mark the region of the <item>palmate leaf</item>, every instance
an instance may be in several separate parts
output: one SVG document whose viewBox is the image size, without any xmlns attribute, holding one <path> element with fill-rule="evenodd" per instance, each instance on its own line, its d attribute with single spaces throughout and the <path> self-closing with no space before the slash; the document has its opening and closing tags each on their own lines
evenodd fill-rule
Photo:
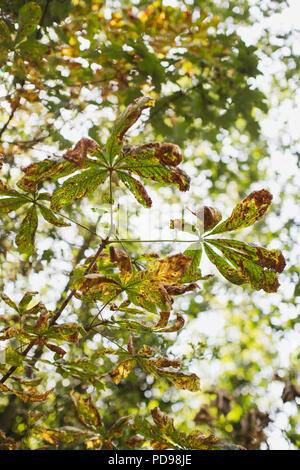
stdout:
<svg viewBox="0 0 300 470">
<path fill-rule="evenodd" d="M 70 223 L 65 222 L 62 218 L 56 216 L 52 210 L 46 207 L 43 203 L 43 201 L 49 201 L 52 197 L 47 193 L 43 192 L 35 196 L 34 200 L 32 194 L 27 195 L 19 192 L 11 188 L 0 179 L 0 213 L 8 213 L 26 205 L 30 205 L 27 209 L 18 231 L 16 238 L 16 243 L 20 253 L 29 255 L 33 253 L 34 249 L 34 240 L 38 222 L 38 210 L 46 221 L 58 227 L 63 227 L 70 226 Z"/>
<path fill-rule="evenodd" d="M 237 285 L 249 284 L 256 290 L 262 289 L 268 292 L 276 292 L 279 286 L 276 273 L 282 272 L 285 266 L 285 259 L 280 250 L 269 250 L 255 245 L 228 239 L 215 239 L 209 237 L 218 233 L 235 230 L 252 225 L 265 214 L 272 200 L 272 195 L 267 191 L 263 189 L 251 193 L 234 208 L 230 217 L 218 225 L 209 233 L 201 238 L 198 233 L 199 240 L 192 244 L 184 253 L 192 259 L 189 269 L 182 282 L 191 282 L 198 279 L 204 279 L 209 277 L 201 277 L 201 273 L 198 269 L 202 252 L 201 244 L 204 244 L 205 251 L 209 259 L 226 279 Z M 197 211 L 192 213 L 198 217 L 204 215 L 204 227 L 213 225 L 220 219 L 221 213 L 212 207 L 203 206 Z M 170 227 L 185 231 L 186 227 L 193 234 L 193 225 L 185 224 L 183 220 L 176 219 L 171 221 Z M 214 251 L 210 245 L 215 247 L 223 253 L 224 258 Z M 205 208 L 209 209 L 211 217 L 205 220 Z"/>
<path fill-rule="evenodd" d="M 137 353 L 135 353 L 131 342 L 130 347 L 128 346 L 129 353 L 127 358 L 119 363 L 109 374 L 115 383 L 118 384 L 127 377 L 132 370 L 137 364 L 148 373 L 152 375 L 157 379 L 161 377 L 165 378 L 178 388 L 188 390 L 192 392 L 198 391 L 200 388 L 200 384 L 199 377 L 193 373 L 186 373 L 179 371 L 173 369 L 179 369 L 181 361 L 178 359 L 169 359 L 165 357 L 155 356 L 155 352 L 154 349 L 146 345 L 139 349 Z M 117 352 L 113 350 L 110 354 L 116 354 Z"/>
</svg>

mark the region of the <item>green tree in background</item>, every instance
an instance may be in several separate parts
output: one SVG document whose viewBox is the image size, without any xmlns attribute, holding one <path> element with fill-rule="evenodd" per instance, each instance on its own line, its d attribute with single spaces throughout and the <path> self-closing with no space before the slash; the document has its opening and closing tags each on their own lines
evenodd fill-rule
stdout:
<svg viewBox="0 0 300 470">
<path fill-rule="evenodd" d="M 299 312 L 299 273 L 296 244 L 300 220 L 297 214 L 299 142 L 283 117 L 273 137 L 268 139 L 268 116 L 283 114 L 297 105 L 296 87 L 299 64 L 295 42 L 298 35 L 263 28 L 252 43 L 245 39 L 256 23 L 276 19 L 290 4 L 285 1 L 140 1 L 44 0 L 0 2 L 0 30 L 1 106 L 0 137 L 2 174 L 0 184 L 0 248 L 2 297 L 0 319 L 0 449 L 264 449 L 271 447 L 299 448 Z M 159 207 L 162 238 L 156 238 L 138 231 L 143 224 Z M 281 171 L 276 159 L 280 152 L 290 172 Z M 128 206 L 125 235 L 120 220 L 123 207 Z M 264 68 L 272 65 L 277 73 L 267 75 Z"/>
</svg>

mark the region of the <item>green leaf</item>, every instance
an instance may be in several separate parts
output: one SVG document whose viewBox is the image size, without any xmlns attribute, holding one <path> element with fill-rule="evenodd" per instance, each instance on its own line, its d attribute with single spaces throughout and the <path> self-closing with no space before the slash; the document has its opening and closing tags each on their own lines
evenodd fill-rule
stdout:
<svg viewBox="0 0 300 470">
<path fill-rule="evenodd" d="M 132 193 L 135 197 L 139 203 L 146 207 L 151 207 L 152 205 L 152 201 L 145 188 L 140 182 L 131 176 L 124 172 L 116 170 L 116 174 L 117 174 L 119 178 Z"/>
<path fill-rule="evenodd" d="M 71 392 L 71 397 L 75 410 L 77 417 L 81 424 L 82 424 L 87 428 L 93 430 L 102 427 L 103 423 L 100 415 L 90 395 L 86 396 L 81 395 L 76 391 Z"/>
<path fill-rule="evenodd" d="M 11 300 L 7 295 L 3 293 L 1 296 L 2 300 L 8 305 L 16 311 L 18 312 L 18 308 L 14 301 Z"/>
<path fill-rule="evenodd" d="M 57 189 L 54 193 L 52 197 L 51 207 L 56 210 L 60 208 L 61 206 L 69 204 L 88 195 L 93 193 L 99 185 L 105 181 L 107 174 L 107 170 L 89 169 L 68 179 L 68 180 L 64 182 L 62 186 Z"/>
<path fill-rule="evenodd" d="M 19 12 L 18 24 L 19 26 L 15 42 L 18 43 L 27 36 L 33 33 L 36 29 L 39 23 L 41 16 L 41 9 L 39 5 L 35 2 L 29 2 L 22 6 Z"/>
<path fill-rule="evenodd" d="M 217 268 L 222 275 L 229 281 L 235 284 L 240 285 L 246 283 L 247 281 L 242 274 L 238 270 L 233 267 L 205 243 L 204 244 L 204 248 L 207 255 L 209 259 Z"/>
<path fill-rule="evenodd" d="M 195 242 L 189 246 L 187 250 L 184 251 L 184 255 L 190 257 L 191 259 L 192 260 L 188 270 L 185 275 L 180 282 L 185 283 L 190 282 L 194 282 L 202 278 L 202 274 L 199 268 L 200 262 L 201 262 L 202 252 L 202 246 L 200 242 Z"/>
<path fill-rule="evenodd" d="M 34 296 L 38 294 L 38 292 L 33 292 L 29 291 L 25 293 L 21 300 L 19 304 L 19 308 L 21 311 L 25 311 L 30 303 Z"/>
<path fill-rule="evenodd" d="M 6 40 L 10 40 L 10 33 L 9 29 L 4 21 L 0 20 L 0 41 Z"/>
<path fill-rule="evenodd" d="M 238 229 L 247 227 L 253 224 L 262 217 L 266 212 L 272 201 L 272 197 L 271 193 L 264 189 L 258 191 L 254 191 L 250 194 L 234 208 L 230 217 L 215 227 L 212 232 L 209 233 L 209 235 L 217 234 Z"/>
<path fill-rule="evenodd" d="M 44 206 L 39 205 L 39 209 L 42 215 L 46 221 L 58 227 L 63 227 L 70 226 L 71 224 L 66 222 L 61 218 L 56 216 L 53 211 L 49 209 Z"/>
<path fill-rule="evenodd" d="M 274 270 L 276 272 L 281 273 L 284 269 L 286 265 L 285 259 L 282 254 L 281 250 L 268 250 L 262 247 L 244 242 L 228 239 L 214 239 L 210 240 L 207 240 L 207 242 L 218 247 L 228 247 L 233 249 L 242 253 L 244 257 L 261 266 L 270 269 Z"/>
<path fill-rule="evenodd" d="M 22 42 L 18 47 L 20 51 L 21 56 L 24 56 L 24 60 L 28 58 L 28 55 L 35 56 L 41 59 L 48 49 L 48 45 L 42 43 L 36 40 L 32 39 L 28 39 L 28 40 Z"/>
<path fill-rule="evenodd" d="M 27 212 L 22 222 L 16 237 L 16 243 L 18 247 L 20 253 L 31 255 L 34 250 L 34 239 L 38 224 L 38 219 L 36 207 L 35 205 L 32 205 L 30 209 Z"/>
<path fill-rule="evenodd" d="M 114 123 L 110 136 L 107 141 L 106 148 L 107 154 L 110 161 L 112 162 L 113 158 L 119 153 L 122 148 L 122 141 L 124 136 L 130 127 L 137 121 L 141 114 L 144 109 L 153 106 L 154 100 L 146 96 L 135 99 L 133 104 L 129 105 L 121 114 Z"/>
<path fill-rule="evenodd" d="M 24 198 L 18 197 L 9 197 L 1 199 L 0 200 L 0 213 L 2 213 L 2 214 L 17 210 L 19 208 L 23 205 L 29 202 L 29 201 Z"/>
</svg>

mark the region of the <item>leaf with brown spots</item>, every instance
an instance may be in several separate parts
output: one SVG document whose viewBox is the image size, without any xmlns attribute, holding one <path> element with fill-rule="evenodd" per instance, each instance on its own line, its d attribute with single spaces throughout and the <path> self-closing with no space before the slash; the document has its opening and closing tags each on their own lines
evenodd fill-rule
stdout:
<svg viewBox="0 0 300 470">
<path fill-rule="evenodd" d="M 121 381 L 127 377 L 136 364 L 136 359 L 127 359 L 118 364 L 117 367 L 112 370 L 109 374 L 113 380 L 115 384 L 119 384 Z"/>
<path fill-rule="evenodd" d="M 35 192 L 39 183 L 46 179 L 50 178 L 55 181 L 61 177 L 63 177 L 73 173 L 79 169 L 75 163 L 64 160 L 57 160 L 45 159 L 45 160 L 31 164 L 29 166 L 22 168 L 24 174 L 23 178 L 19 181 L 17 185 L 23 190 L 27 192 Z"/>
<path fill-rule="evenodd" d="M 258 290 L 262 289 L 266 292 L 276 292 L 279 286 L 279 283 L 275 271 L 268 269 L 264 269 L 264 267 L 259 264 L 257 264 L 243 254 L 214 242 L 214 240 L 206 240 L 205 247 L 207 254 L 207 242 L 217 247 L 230 262 L 235 270 L 234 276 L 239 276 L 244 279 L 244 283 L 249 283 L 254 289 Z M 219 268 L 218 262 L 214 262 L 219 271 L 224 275 Z"/>
<path fill-rule="evenodd" d="M 225 232 L 247 227 L 254 224 L 258 220 L 265 215 L 272 201 L 273 195 L 268 191 L 264 189 L 258 191 L 253 191 L 234 208 L 230 217 L 215 227 L 215 229 L 209 235 L 216 234 Z"/>
</svg>

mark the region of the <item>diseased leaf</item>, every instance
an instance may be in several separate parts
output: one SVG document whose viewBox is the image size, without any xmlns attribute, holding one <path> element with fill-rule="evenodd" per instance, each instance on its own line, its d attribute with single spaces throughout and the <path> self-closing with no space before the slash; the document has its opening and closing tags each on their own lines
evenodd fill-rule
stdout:
<svg viewBox="0 0 300 470">
<path fill-rule="evenodd" d="M 50 178 L 56 180 L 61 177 L 63 177 L 73 173 L 78 170 L 77 164 L 63 160 L 55 160 L 47 159 L 42 161 L 31 164 L 29 166 L 22 168 L 24 175 L 22 179 L 18 183 L 18 187 L 25 191 L 31 192 L 35 192 L 39 183 L 45 179 Z"/>
<path fill-rule="evenodd" d="M 286 263 L 281 251 L 279 250 L 268 250 L 264 248 L 251 244 L 244 242 L 228 239 L 212 239 L 206 241 L 209 243 L 216 246 L 216 247 L 221 246 L 232 248 L 237 251 L 243 253 L 244 257 L 261 266 L 275 271 L 280 273 L 284 270 Z"/>
<path fill-rule="evenodd" d="M 69 427 L 65 426 L 58 429 L 52 429 L 40 426 L 35 426 L 33 430 L 34 434 L 43 439 L 50 444 L 54 445 L 57 447 L 62 444 L 68 444 L 82 440 L 87 441 L 85 440 L 90 440 L 93 435 L 88 431 L 87 431 L 73 427 Z"/>
<path fill-rule="evenodd" d="M 86 396 L 81 395 L 76 391 L 71 392 L 71 397 L 77 417 L 80 422 L 87 428 L 93 430 L 102 427 L 103 423 L 100 415 L 97 408 L 94 403 L 90 395 Z"/>
<path fill-rule="evenodd" d="M 124 136 L 130 127 L 137 121 L 141 114 L 143 110 L 154 105 L 154 100 L 146 96 L 138 98 L 122 112 L 115 122 L 111 131 L 110 137 L 108 138 L 106 146 L 106 150 L 110 160 L 111 161 L 117 153 L 121 150 L 122 146 L 122 141 Z"/>
<path fill-rule="evenodd" d="M 27 291 L 22 298 L 19 304 L 19 309 L 23 311 L 26 310 L 27 307 L 33 298 L 34 296 L 38 294 L 38 292 Z"/>
<path fill-rule="evenodd" d="M 2 295 L 1 293 L 1 297 L 4 302 L 16 311 L 18 312 L 18 308 L 14 301 L 11 300 L 7 295 L 3 293 Z"/>
<path fill-rule="evenodd" d="M 247 227 L 253 224 L 262 217 L 266 212 L 272 201 L 273 197 L 269 191 L 263 189 L 259 191 L 254 191 L 250 194 L 234 208 L 230 217 L 215 227 L 211 233 L 210 231 L 210 235 L 217 234 L 238 229 Z"/>
<path fill-rule="evenodd" d="M 87 158 L 87 154 L 90 153 L 90 154 L 97 149 L 98 145 L 95 141 L 89 138 L 82 137 L 76 144 L 73 150 L 69 149 L 64 153 L 63 158 L 71 162 L 75 163 L 78 167 L 82 167 L 83 165 L 84 160 Z"/>
<path fill-rule="evenodd" d="M 39 205 L 39 209 L 42 215 L 46 221 L 58 227 L 63 227 L 70 226 L 71 224 L 66 222 L 61 218 L 56 216 L 53 211 L 49 209 L 44 206 Z"/>
<path fill-rule="evenodd" d="M 132 193 L 139 203 L 146 207 L 151 207 L 152 205 L 152 201 L 145 188 L 142 184 L 142 183 L 137 180 L 130 175 L 122 171 L 117 170 L 116 173 L 119 178 Z"/>
<path fill-rule="evenodd" d="M 51 315 L 52 314 L 45 309 L 43 309 L 36 321 L 34 328 L 35 333 L 39 334 L 47 330 L 48 326 L 48 321 Z"/>
<path fill-rule="evenodd" d="M 180 389 L 184 389 L 193 392 L 200 391 L 200 379 L 196 374 L 192 373 L 174 372 L 170 371 L 166 371 L 162 369 L 157 368 L 156 371 L 159 375 L 163 376 L 173 383 L 176 387 Z"/>
<path fill-rule="evenodd" d="M 8 392 L 12 393 L 25 402 L 29 401 L 36 402 L 42 402 L 46 400 L 49 395 L 53 392 L 54 388 L 51 389 L 43 393 L 38 393 L 33 391 L 27 392 L 23 392 L 18 390 L 14 390 L 10 388 L 3 384 L 0 384 L 0 389 L 4 392 Z"/>
<path fill-rule="evenodd" d="M 114 369 L 109 374 L 113 380 L 115 384 L 119 384 L 121 381 L 127 377 L 136 364 L 136 359 L 128 359 L 124 361 L 123 361 Z"/>
<path fill-rule="evenodd" d="M 23 253 L 29 255 L 33 254 L 34 248 L 34 239 L 38 224 L 38 219 L 36 207 L 34 204 L 28 210 L 22 222 L 16 237 L 16 243 L 18 247 L 20 253 Z"/>
<path fill-rule="evenodd" d="M 91 194 L 96 190 L 99 185 L 105 181 L 107 174 L 107 170 L 101 170 L 92 168 L 70 178 L 61 185 L 54 193 L 52 197 L 51 208 L 56 210 L 63 206 L 71 203 L 75 201 Z"/>
<path fill-rule="evenodd" d="M 122 416 L 114 423 L 112 425 L 108 430 L 108 435 L 112 437 L 121 437 L 124 431 L 124 428 L 131 418 L 131 416 Z"/>
<path fill-rule="evenodd" d="M 223 258 L 219 255 L 213 250 L 204 242 L 204 248 L 207 255 L 209 259 L 217 268 L 222 275 L 229 281 L 235 284 L 240 285 L 245 284 L 247 281 L 239 270 L 236 269 L 231 265 Z"/>
<path fill-rule="evenodd" d="M 66 351 L 62 348 L 54 344 L 46 343 L 44 343 L 47 348 L 52 351 L 59 355 L 61 357 L 63 357 L 66 353 Z"/>
<path fill-rule="evenodd" d="M 20 197 L 5 197 L 7 198 L 0 199 L 0 214 L 8 213 L 12 211 L 16 211 L 18 209 L 23 205 L 29 202 L 29 201 L 24 198 Z"/>
<path fill-rule="evenodd" d="M 196 212 L 191 211 L 191 213 L 197 217 L 199 221 L 198 226 L 201 233 L 205 232 L 212 229 L 213 228 L 219 223 L 222 218 L 222 216 L 219 210 L 213 207 L 207 206 L 202 206 L 195 211 Z"/>
<path fill-rule="evenodd" d="M 236 251 L 220 245 L 217 247 L 232 264 L 238 271 L 245 280 L 245 282 L 250 283 L 253 288 L 257 290 L 263 289 L 266 292 L 276 292 L 279 286 L 279 284 L 276 273 L 273 270 L 265 269 L 261 266 L 253 262 L 247 258 L 242 254 Z"/>
<path fill-rule="evenodd" d="M 16 37 L 15 42 L 18 43 L 27 36 L 33 33 L 36 29 L 39 23 L 42 14 L 40 6 L 35 2 L 29 2 L 22 6 L 19 11 L 19 15 L 18 22 L 19 26 Z"/>
<path fill-rule="evenodd" d="M 122 283 L 126 284 L 132 276 L 133 270 L 130 257 L 129 256 L 126 252 L 119 248 L 116 248 L 112 246 L 110 246 L 110 261 L 112 262 L 116 262 L 118 266 L 120 271 L 120 275 L 119 276 Z"/>
<path fill-rule="evenodd" d="M 182 191 L 188 191 L 190 184 L 190 178 L 181 170 L 177 166 L 167 165 L 162 162 L 161 158 L 156 157 L 154 150 L 146 146 L 127 148 L 123 156 L 116 162 L 116 167 L 118 171 L 126 170 L 126 171 L 134 173 L 141 177 L 155 181 L 162 184 L 174 184 Z M 171 146 L 173 144 L 165 144 Z M 179 162 L 178 157 L 177 160 Z"/>
</svg>

